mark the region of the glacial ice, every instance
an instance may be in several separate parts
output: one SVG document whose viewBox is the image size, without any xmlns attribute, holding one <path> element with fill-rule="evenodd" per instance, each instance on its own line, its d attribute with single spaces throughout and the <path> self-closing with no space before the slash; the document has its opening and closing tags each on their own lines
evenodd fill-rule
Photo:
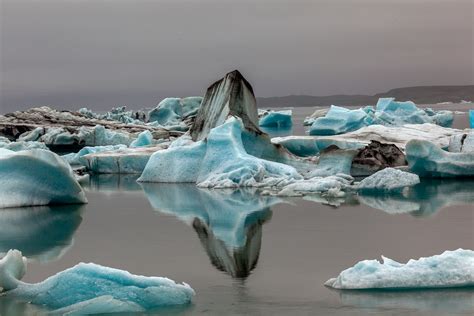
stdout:
<svg viewBox="0 0 474 316">
<path fill-rule="evenodd" d="M 340 149 L 336 147 L 329 147 L 320 154 L 319 158 L 318 163 L 313 170 L 312 170 L 305 176 L 306 178 L 330 176 L 338 174 L 343 174 L 350 175 L 353 158 L 357 154 L 358 150 L 350 150 Z"/>
<path fill-rule="evenodd" d="M 177 284 L 172 280 L 160 277 L 149 277 L 133 275 L 126 271 L 106 267 L 91 263 L 82 263 L 54 275 L 39 283 L 31 284 L 20 281 L 26 271 L 26 260 L 18 250 L 10 250 L 4 258 L 0 260 L 0 286 L 6 291 L 2 295 L 35 304 L 44 306 L 58 314 L 93 314 L 117 312 L 143 312 L 164 306 L 185 305 L 190 303 L 195 292 L 188 284 Z"/>
<path fill-rule="evenodd" d="M 2 209 L 0 213 L 0 254 L 4 255 L 11 249 L 18 249 L 30 260 L 41 262 L 50 262 L 58 259 L 70 248 L 73 243 L 73 236 L 80 224 L 82 220 L 81 214 L 84 209 L 83 205 L 78 204 L 74 205 L 39 206 Z"/>
<path fill-rule="evenodd" d="M 474 131 L 469 131 L 468 133 L 464 133 L 455 135 L 450 138 L 450 140 L 448 150 L 450 152 L 474 152 Z"/>
<path fill-rule="evenodd" d="M 448 152 L 440 148 L 435 144 L 426 140 L 410 140 L 406 146 L 406 156 L 410 169 L 415 173 L 422 177 L 470 177 L 474 176 L 474 152 Z"/>
<path fill-rule="evenodd" d="M 50 151 L 37 149 L 15 152 L 0 148 L 0 208 L 26 206 L 56 204 L 64 204 L 87 203 L 85 195 L 81 187 L 75 178 L 71 167 L 61 157 Z"/>
<path fill-rule="evenodd" d="M 110 151 L 127 148 L 127 146 L 125 145 L 109 145 L 107 146 L 92 146 L 94 147 L 89 146 L 83 147 L 80 151 L 76 153 L 72 153 L 64 155 L 61 157 L 64 159 L 71 165 L 80 165 L 87 166 L 87 159 L 83 156 L 93 153 L 97 153 L 106 151 Z"/>
<path fill-rule="evenodd" d="M 131 142 L 130 147 L 134 148 L 137 147 L 141 147 L 153 145 L 155 143 L 153 137 L 152 133 L 150 131 L 146 130 L 146 131 L 141 132 L 136 139 Z"/>
<path fill-rule="evenodd" d="M 361 261 L 354 266 L 341 272 L 338 277 L 328 280 L 324 285 L 338 289 L 402 289 L 425 288 L 469 287 L 474 286 L 474 251 L 470 250 L 459 249 L 454 251 L 446 251 L 442 254 L 415 260 L 410 260 L 405 264 L 399 263 L 391 259 L 382 256 L 383 262 L 381 263 L 376 260 L 367 260 Z"/>
<path fill-rule="evenodd" d="M 363 193 L 368 193 L 372 192 L 376 193 L 385 192 L 395 192 L 400 191 L 404 188 L 418 184 L 420 181 L 419 176 L 415 174 L 402 171 L 397 169 L 391 168 L 386 168 L 377 172 L 370 176 L 363 179 L 357 186 L 358 190 Z"/>
<path fill-rule="evenodd" d="M 0 139 L 0 148 L 1 148 L 17 152 L 18 151 L 37 149 L 49 150 L 47 146 L 44 143 L 35 141 L 17 141 L 13 142 L 7 141 L 1 141 Z"/>
<path fill-rule="evenodd" d="M 470 128 L 474 128 L 474 110 L 469 110 L 469 118 Z"/>
<path fill-rule="evenodd" d="M 365 125 L 364 120 L 366 119 L 367 113 L 361 109 L 355 110 L 351 110 L 341 107 L 332 105 L 330 109 L 324 117 L 320 117 L 315 120 L 311 126 L 309 133 L 311 135 L 335 135 L 345 133 L 359 129 Z"/>
<path fill-rule="evenodd" d="M 277 196 L 298 196 L 310 194 L 323 195 L 321 196 L 336 198 L 345 196 L 345 190 L 350 190 L 353 179 L 352 177 L 345 174 L 335 174 L 337 175 L 322 177 L 315 177 L 303 180 L 293 182 L 283 187 L 283 188 L 274 194 Z M 264 193 L 273 194 L 270 192 L 266 192 Z"/>
<path fill-rule="evenodd" d="M 398 102 L 393 98 L 380 98 L 375 107 L 369 106 L 354 110 L 350 110 L 342 107 L 332 106 L 325 116 L 314 119 L 310 129 L 310 135 L 337 135 L 357 130 L 365 126 L 373 125 L 394 126 L 401 126 L 407 124 L 417 124 L 430 123 L 439 125 L 443 127 L 451 127 L 454 118 L 452 111 L 440 111 L 436 112 L 431 109 L 420 109 L 412 101 Z"/>
<path fill-rule="evenodd" d="M 196 183 L 202 187 L 223 188 L 245 186 L 268 186 L 277 185 L 290 179 L 302 179 L 294 167 L 283 164 L 258 158 L 249 154 L 244 147 L 242 137 L 244 126 L 241 120 L 231 116 L 224 124 L 210 130 L 206 139 L 194 143 L 181 146 L 173 144 L 169 149 L 154 153 L 151 157 L 138 181 L 145 182 L 183 182 Z"/>
<path fill-rule="evenodd" d="M 317 153 L 332 144 L 336 145 L 340 148 L 350 149 L 351 148 L 359 148 L 367 145 L 373 140 L 383 143 L 394 144 L 399 148 L 404 149 L 408 141 L 415 139 L 429 140 L 442 148 L 447 148 L 449 144 L 451 136 L 463 133 L 463 130 L 442 127 L 434 124 L 424 123 L 426 124 L 408 124 L 398 127 L 390 127 L 379 125 L 373 125 L 364 127 L 356 131 L 339 135 L 327 136 L 293 136 L 272 138 L 272 142 L 276 144 L 280 144 L 296 154 L 303 156 L 309 156 L 313 153 Z"/>
<path fill-rule="evenodd" d="M 200 107 L 203 97 L 187 97 L 185 98 L 166 98 L 159 103 L 156 107 L 149 112 L 149 122 L 154 122 L 169 129 L 180 130 L 184 131 L 188 129 L 188 126 L 182 121 L 185 119 L 196 114 Z"/>
<path fill-rule="evenodd" d="M 120 107 L 114 108 L 110 111 L 109 111 L 104 114 L 97 114 L 86 108 L 82 108 L 77 111 L 86 117 L 96 119 L 107 120 L 112 121 L 116 121 L 127 124 L 136 124 L 140 125 L 145 123 L 146 118 L 146 114 L 142 111 L 127 111 L 125 105 Z"/>
<path fill-rule="evenodd" d="M 290 110 L 272 111 L 274 110 L 264 110 L 259 113 L 259 126 L 262 127 L 278 128 L 291 127 L 292 125 L 292 111 Z"/>
</svg>

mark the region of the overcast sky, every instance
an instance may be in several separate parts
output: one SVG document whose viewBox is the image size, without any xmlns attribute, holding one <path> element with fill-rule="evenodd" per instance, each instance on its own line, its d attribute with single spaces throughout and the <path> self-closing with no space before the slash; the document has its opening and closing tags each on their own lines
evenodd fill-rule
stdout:
<svg viewBox="0 0 474 316">
<path fill-rule="evenodd" d="M 451 85 L 474 84 L 473 0 L 347 0 L 305 1 L 167 0 L 144 1 L 136 0 L 0 0 L 1 6 L 1 113 L 35 105 L 54 105 L 59 108 L 69 109 L 87 106 L 97 110 L 119 105 L 129 105 L 133 107 L 152 106 L 166 96 L 202 95 L 209 84 L 233 69 L 239 69 L 254 87 L 257 96 L 280 96 L 292 94 L 326 95 L 333 94 L 372 94 L 399 87 L 419 85 Z"/>
</svg>

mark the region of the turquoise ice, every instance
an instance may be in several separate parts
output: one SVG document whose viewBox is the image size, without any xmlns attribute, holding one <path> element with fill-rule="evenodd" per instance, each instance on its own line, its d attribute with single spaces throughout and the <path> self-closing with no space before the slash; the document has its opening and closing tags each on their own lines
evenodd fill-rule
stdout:
<svg viewBox="0 0 474 316">
<path fill-rule="evenodd" d="M 388 258 L 382 256 L 382 263 L 376 260 L 367 260 L 361 261 L 354 266 L 341 272 L 338 277 L 328 280 L 324 285 L 338 289 L 402 289 L 425 288 L 469 287 L 474 285 L 474 251 L 470 250 L 459 249 L 454 251 L 446 251 L 442 254 L 415 260 L 409 260 L 406 264 L 400 263 Z"/>
<path fill-rule="evenodd" d="M 75 178 L 72 169 L 66 161 L 51 151 L 36 149 L 25 151 L 15 152 L 8 150 L 0 149 L 0 208 L 37 205 L 86 203 L 87 200 L 81 187 Z"/>
<path fill-rule="evenodd" d="M 4 258 L 0 260 L 0 287 L 5 290 L 4 296 L 44 306 L 55 313 L 60 314 L 92 314 L 118 312 L 143 312 L 166 306 L 190 304 L 195 291 L 188 285 L 176 283 L 172 280 L 161 277 L 150 277 L 134 275 L 122 270 L 106 267 L 91 263 L 81 263 L 69 269 L 60 272 L 39 283 L 31 284 L 20 281 L 26 271 L 26 260 L 18 250 L 10 250 Z"/>
<path fill-rule="evenodd" d="M 367 118 L 367 114 L 364 110 L 360 109 L 356 110 L 351 110 L 338 106 L 332 105 L 326 116 L 317 118 L 312 125 L 310 129 L 310 135 L 335 135 L 345 133 L 359 129 L 364 126 L 366 126 L 365 119 Z"/>
<path fill-rule="evenodd" d="M 292 110 L 287 110 L 275 111 L 269 110 L 271 111 L 264 111 L 261 116 L 259 120 L 259 126 L 262 127 L 278 128 L 287 127 L 292 127 Z"/>
<path fill-rule="evenodd" d="M 203 97 L 187 97 L 185 98 L 165 98 L 153 109 L 149 113 L 149 122 L 154 122 L 169 129 L 182 130 L 187 130 L 187 126 L 183 122 L 183 120 L 196 114 L 201 104 Z"/>
<path fill-rule="evenodd" d="M 62 156 L 62 158 L 66 160 L 69 164 L 74 165 L 81 165 L 86 166 L 87 164 L 87 160 L 84 156 L 92 153 L 96 153 L 108 151 L 113 151 L 115 150 L 127 148 L 127 146 L 125 145 L 109 145 L 107 146 L 87 146 L 82 148 L 79 152 L 67 154 Z"/>
</svg>

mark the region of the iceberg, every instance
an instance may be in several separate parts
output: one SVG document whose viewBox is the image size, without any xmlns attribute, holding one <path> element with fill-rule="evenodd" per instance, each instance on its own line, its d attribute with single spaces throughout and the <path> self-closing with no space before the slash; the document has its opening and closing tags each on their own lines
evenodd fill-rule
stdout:
<svg viewBox="0 0 474 316">
<path fill-rule="evenodd" d="M 474 176 L 474 152 L 462 152 L 458 153 L 445 151 L 432 142 L 424 140 L 410 140 L 406 146 L 406 157 L 409 166 L 412 171 L 422 177 L 470 177 Z"/>
<path fill-rule="evenodd" d="M 154 122 L 161 126 L 165 127 L 169 129 L 181 130 L 183 131 L 188 130 L 188 125 L 184 121 L 196 115 L 200 107 L 203 97 L 187 97 L 185 98 L 166 98 L 159 103 L 156 107 L 149 112 L 149 122 Z"/>
<path fill-rule="evenodd" d="M 448 150 L 450 152 L 474 152 L 474 132 L 472 131 L 467 132 L 469 133 L 465 133 L 452 136 L 450 139 Z"/>
<path fill-rule="evenodd" d="M 43 143 L 35 141 L 16 141 L 12 142 L 8 141 L 0 141 L 0 148 L 1 148 L 17 152 L 18 151 L 37 149 L 49 150 L 47 146 Z"/>
<path fill-rule="evenodd" d="M 126 271 L 106 267 L 91 263 L 82 263 L 54 275 L 39 283 L 31 284 L 20 281 L 26 272 L 26 259 L 19 250 L 10 250 L 4 258 L 0 260 L 0 286 L 5 292 L 1 294 L 6 297 L 29 302 L 36 305 L 44 306 L 58 314 L 93 314 L 117 312 L 143 312 L 166 306 L 185 305 L 190 303 L 195 293 L 189 285 L 176 283 L 172 280 L 160 277 L 149 277 L 134 275 Z"/>
<path fill-rule="evenodd" d="M 340 198 L 345 196 L 345 190 L 350 190 L 353 179 L 352 177 L 345 174 L 337 174 L 333 176 L 319 177 L 315 177 L 308 179 L 298 181 L 288 184 L 275 194 L 277 196 L 300 196 L 309 194 L 313 195 L 315 194 L 327 198 Z M 271 194 L 271 192 L 263 192 L 267 194 Z"/>
<path fill-rule="evenodd" d="M 292 111 L 290 110 L 272 111 L 274 110 L 264 110 L 259 113 L 259 127 L 279 128 L 292 127 Z"/>
<path fill-rule="evenodd" d="M 469 110 L 469 120 L 470 128 L 474 128 L 474 110 Z"/>
<path fill-rule="evenodd" d="M 134 148 L 137 147 L 141 147 L 153 145 L 155 143 L 153 137 L 152 133 L 150 131 L 146 130 L 146 131 L 141 132 L 136 139 L 131 142 L 130 147 Z"/>
<path fill-rule="evenodd" d="M 338 174 L 343 174 L 350 175 L 352 163 L 354 158 L 358 152 L 357 150 L 340 149 L 335 146 L 330 146 L 323 151 L 319 157 L 318 163 L 313 170 L 312 170 L 304 177 L 308 178 L 319 177 L 323 177 L 330 176 Z"/>
<path fill-rule="evenodd" d="M 127 111 L 125 106 L 120 107 L 114 108 L 110 111 L 109 111 L 104 114 L 97 114 L 86 108 L 82 108 L 78 110 L 78 114 L 79 113 L 88 118 L 112 121 L 115 121 L 127 124 L 139 124 L 137 125 L 143 124 L 146 120 L 146 113 L 140 110 L 138 111 Z"/>
<path fill-rule="evenodd" d="M 364 121 L 367 117 L 367 113 L 361 109 L 355 110 L 351 110 L 341 107 L 332 105 L 329 110 L 324 117 L 319 117 L 313 122 L 309 131 L 309 135 L 334 135 L 341 134 L 356 130 L 366 125 Z"/>
<path fill-rule="evenodd" d="M 368 193 L 372 192 L 377 193 L 399 192 L 407 187 L 413 186 L 420 183 L 420 179 L 418 175 L 411 173 L 392 168 L 385 168 L 362 180 L 357 186 L 358 192 Z"/>
<path fill-rule="evenodd" d="M 442 148 L 448 148 L 451 136 L 462 134 L 462 130 L 443 127 L 428 123 L 424 124 L 408 124 L 398 127 L 390 127 L 379 125 L 375 125 L 367 126 L 355 131 L 339 135 L 327 136 L 293 136 L 272 138 L 273 144 L 279 144 L 296 154 L 301 153 L 301 156 L 311 156 L 313 152 L 316 154 L 330 145 L 336 145 L 340 148 L 348 149 L 366 147 L 371 141 L 375 141 L 385 144 L 392 144 L 403 150 L 408 142 L 413 139 L 429 140 Z"/>
<path fill-rule="evenodd" d="M 302 179 L 301 175 L 291 166 L 258 158 L 249 154 L 244 147 L 242 138 L 244 123 L 238 118 L 230 117 L 225 123 L 211 130 L 206 139 L 188 144 L 171 146 L 166 150 L 158 151 L 152 155 L 138 181 L 145 182 L 163 182 L 176 183 L 180 182 L 195 183 L 202 187 L 227 188 L 245 186 L 271 186 L 280 184 L 291 179 Z"/>
<path fill-rule="evenodd" d="M 328 112 L 323 116 L 306 120 L 307 123 L 311 122 L 310 135 L 336 135 L 354 131 L 366 126 L 373 125 L 393 126 L 395 127 L 407 124 L 420 124 L 429 123 L 438 125 L 444 127 L 448 127 L 452 126 L 454 117 L 452 112 L 443 110 L 436 112 L 429 108 L 425 109 L 420 109 L 412 101 L 398 102 L 393 98 L 380 98 L 375 107 L 369 106 L 354 110 L 350 110 L 342 107 L 332 105 Z"/>
<path fill-rule="evenodd" d="M 260 251 L 262 234 L 262 225 L 270 219 L 272 212 L 270 208 L 276 204 L 282 202 L 279 198 L 259 195 L 249 189 L 223 190 L 218 191 L 198 188 L 194 185 L 177 184 L 155 184 L 141 183 L 143 189 L 150 203 L 154 209 L 161 213 L 173 215 L 194 229 L 213 265 L 235 278 L 246 278 L 257 265 Z"/>
<path fill-rule="evenodd" d="M 80 151 L 76 153 L 72 153 L 64 155 L 61 157 L 64 159 L 71 165 L 80 165 L 87 166 L 87 159 L 83 156 L 93 153 L 97 153 L 107 151 L 113 151 L 115 150 L 127 148 L 127 146 L 125 145 L 110 145 L 106 146 L 92 146 L 94 147 L 89 146 L 83 147 Z"/>
<path fill-rule="evenodd" d="M 2 209 L 0 213 L 0 254 L 4 255 L 11 249 L 18 249 L 30 260 L 41 262 L 50 262 L 59 259 L 73 245 L 73 237 L 82 220 L 83 205 L 63 205 L 59 206 L 40 206 Z"/>
<path fill-rule="evenodd" d="M 399 289 L 434 288 L 465 287 L 469 287 L 474 286 L 474 251 L 470 250 L 459 249 L 454 251 L 446 251 L 442 254 L 415 260 L 411 260 L 404 264 L 382 256 L 383 263 L 376 260 L 367 260 L 361 261 L 354 266 L 341 272 L 339 276 L 328 280 L 324 285 L 338 289 Z"/>
<path fill-rule="evenodd" d="M 38 205 L 87 203 L 87 200 L 81 187 L 75 178 L 71 167 L 62 158 L 50 151 L 37 149 L 15 152 L 3 149 L 0 149 L 0 208 Z"/>
<path fill-rule="evenodd" d="M 150 158 L 154 153 L 166 149 L 169 143 L 163 143 L 153 146 L 130 148 L 121 148 L 113 150 L 95 152 L 82 156 L 83 162 L 85 159 L 85 165 L 90 172 L 101 174 L 141 174 L 145 168 Z"/>
</svg>

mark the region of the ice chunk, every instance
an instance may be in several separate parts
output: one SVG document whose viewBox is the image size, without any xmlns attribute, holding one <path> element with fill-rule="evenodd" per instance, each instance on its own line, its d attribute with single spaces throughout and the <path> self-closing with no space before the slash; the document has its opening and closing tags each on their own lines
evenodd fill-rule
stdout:
<svg viewBox="0 0 474 316">
<path fill-rule="evenodd" d="M 246 130 L 260 132 L 258 125 L 258 116 L 256 102 L 251 85 L 242 75 L 239 71 L 236 70 L 229 73 L 222 79 L 216 82 L 209 87 L 199 109 L 194 123 L 190 130 L 191 136 L 194 141 L 201 140 L 205 138 L 213 128 L 223 124 L 229 116 L 234 116 L 241 119 Z"/>
<path fill-rule="evenodd" d="M 43 305 L 57 313 L 64 314 L 69 313 L 82 314 L 87 313 L 134 312 L 143 312 L 164 306 L 180 305 L 189 304 L 195 294 L 192 288 L 186 284 L 177 284 L 172 280 L 160 277 L 149 277 L 133 275 L 126 271 L 106 267 L 91 263 L 81 263 L 71 268 L 58 273 L 39 283 L 31 284 L 20 281 L 26 270 L 26 260 L 18 250 L 11 250 L 0 262 L 0 286 L 7 290 L 3 295 L 12 298 L 38 305 Z"/>
<path fill-rule="evenodd" d="M 82 108 L 78 110 L 78 114 L 79 113 L 86 117 L 93 119 L 99 119 L 104 120 L 115 121 L 127 124 L 136 124 L 141 125 L 145 123 L 146 117 L 146 113 L 140 110 L 138 111 L 127 111 L 125 106 L 120 107 L 114 108 L 110 111 L 109 111 L 104 114 L 97 114 L 86 108 Z"/>
<path fill-rule="evenodd" d="M 341 272 L 337 278 L 333 278 L 327 281 L 325 285 L 338 289 L 378 289 L 382 288 L 393 289 L 430 288 L 465 287 L 474 286 L 474 251 L 470 250 L 459 249 L 454 251 L 446 251 L 439 255 L 409 261 L 405 264 L 399 263 L 382 256 L 383 264 L 376 260 L 367 260 L 361 261 L 354 266 Z"/>
<path fill-rule="evenodd" d="M 0 208 L 11 207 L 56 204 L 63 204 L 86 203 L 87 201 L 84 193 L 81 187 L 75 178 L 71 167 L 60 157 L 54 153 L 49 151 L 38 149 L 16 152 L 0 149 Z"/>
<path fill-rule="evenodd" d="M 140 147 L 149 146 L 154 144 L 154 141 L 153 136 L 151 132 L 147 130 L 148 131 L 144 131 L 138 135 L 138 136 L 130 145 L 130 147 Z"/>
<path fill-rule="evenodd" d="M 367 117 L 367 113 L 361 109 L 355 110 L 349 110 L 345 108 L 337 106 L 332 105 L 326 116 L 317 118 L 313 123 L 309 131 L 309 135 L 335 135 L 344 133 L 356 130 L 366 125 L 364 121 Z"/>
<path fill-rule="evenodd" d="M 403 188 L 416 185 L 420 182 L 419 176 L 415 174 L 402 171 L 397 169 L 391 168 L 386 168 L 364 179 L 357 185 L 357 189 L 362 192 L 367 192 L 365 193 L 374 192 L 394 192 L 401 191 Z"/>
<path fill-rule="evenodd" d="M 161 144 L 154 146 L 131 148 L 124 148 L 108 151 L 103 151 L 94 153 L 90 153 L 82 157 L 86 162 L 86 168 L 94 173 L 105 174 L 109 173 L 126 174 L 141 174 L 150 158 L 155 152 L 160 151 L 167 147 L 167 144 Z"/>
<path fill-rule="evenodd" d="M 448 150 L 450 152 L 474 152 L 474 131 L 469 131 L 471 132 L 455 135 L 450 138 L 450 140 Z"/>
<path fill-rule="evenodd" d="M 244 125 L 240 119 L 231 116 L 224 124 L 212 129 L 205 140 L 182 146 L 174 146 L 167 150 L 155 152 L 151 157 L 138 181 L 145 182 L 185 182 L 196 183 L 200 186 L 220 188 L 246 186 L 268 186 L 275 185 L 290 179 L 302 179 L 294 167 L 283 164 L 258 158 L 247 153 L 242 140 Z"/>
<path fill-rule="evenodd" d="M 80 152 L 67 154 L 62 156 L 62 158 L 66 160 L 69 164 L 74 165 L 81 165 L 86 166 L 87 164 L 87 160 L 83 157 L 86 155 L 93 153 L 97 153 L 106 151 L 110 151 L 127 148 L 126 145 L 111 145 L 107 146 L 96 146 L 92 147 L 88 146 L 81 149 Z"/>
<path fill-rule="evenodd" d="M 470 128 L 474 128 L 474 110 L 469 110 L 469 116 Z"/>
<path fill-rule="evenodd" d="M 20 151 L 25 150 L 38 149 L 49 150 L 47 146 L 43 143 L 35 141 L 26 141 L 6 142 L 0 141 L 0 148 L 1 148 L 13 151 Z"/>
<path fill-rule="evenodd" d="M 149 112 L 149 122 L 155 122 L 160 125 L 169 128 L 184 130 L 188 129 L 187 125 L 182 121 L 185 119 L 196 114 L 201 104 L 203 97 L 187 97 L 185 98 L 166 98 L 159 103 L 156 108 L 155 108 Z"/>
<path fill-rule="evenodd" d="M 337 174 L 337 175 L 325 177 L 316 177 L 305 180 L 296 181 L 283 187 L 280 191 L 275 194 L 278 196 L 298 196 L 310 194 L 321 194 L 324 196 L 335 197 L 333 198 L 343 197 L 345 194 L 344 190 L 350 189 L 350 185 L 353 181 L 353 177 L 343 174 Z"/>
<path fill-rule="evenodd" d="M 334 175 L 339 174 L 343 174 L 350 175 L 352 163 L 353 159 L 358 152 L 357 150 L 348 150 L 340 149 L 335 146 L 330 146 L 323 151 L 320 156 L 317 166 L 306 175 L 307 178 L 316 177 L 322 177 Z"/>
<path fill-rule="evenodd" d="M 262 127 L 278 128 L 291 127 L 292 125 L 292 110 L 285 110 L 277 111 L 269 110 L 267 111 L 262 111 L 259 120 L 259 126 Z"/>
<path fill-rule="evenodd" d="M 318 152 L 330 145 L 334 144 L 341 148 L 354 148 L 363 147 L 369 144 L 372 140 L 382 143 L 396 145 L 399 149 L 404 149 L 408 141 L 415 139 L 429 140 L 442 148 L 448 147 L 451 136 L 463 133 L 463 130 L 447 128 L 432 124 L 427 123 L 423 124 L 409 124 L 399 127 L 389 127 L 378 125 L 373 125 L 362 128 L 356 131 L 344 134 L 331 136 L 294 136 L 273 138 L 272 142 L 286 147 L 294 152 L 309 153 Z M 316 147 L 318 151 L 314 151 Z M 327 146 L 320 146 L 326 144 Z"/>
<path fill-rule="evenodd" d="M 406 156 L 410 169 L 415 173 L 422 177 L 470 177 L 474 176 L 474 152 L 469 152 L 453 153 L 445 151 L 429 141 L 423 140 L 410 140 L 406 147 Z"/>
<path fill-rule="evenodd" d="M 64 205 L 60 206 L 43 206 L 3 209 L 0 213 L 0 253 L 4 254 L 11 249 L 18 249 L 29 259 L 41 262 L 49 262 L 58 259 L 69 249 L 73 242 L 73 236 L 80 224 L 82 220 L 81 214 L 84 208 L 83 205 Z"/>
</svg>

